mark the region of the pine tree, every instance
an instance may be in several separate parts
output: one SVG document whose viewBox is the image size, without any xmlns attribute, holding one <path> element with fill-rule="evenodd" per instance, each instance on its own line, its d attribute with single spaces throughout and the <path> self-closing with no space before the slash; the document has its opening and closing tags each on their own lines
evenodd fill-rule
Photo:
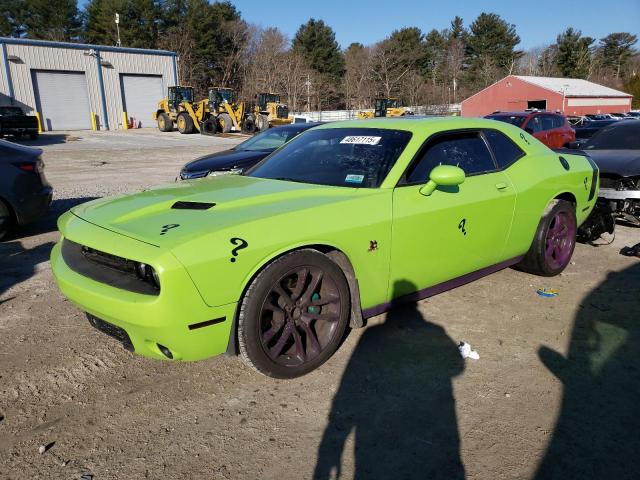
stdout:
<svg viewBox="0 0 640 480">
<path fill-rule="evenodd" d="M 120 18 L 119 28 L 120 32 L 121 45 L 125 47 L 140 48 L 156 48 L 158 36 L 158 29 L 157 20 L 161 15 L 159 3 L 153 0 L 90 0 L 85 7 L 84 16 L 84 40 L 90 43 L 109 45 L 117 45 L 118 36 L 115 21 L 115 14 L 118 13 Z"/>
<path fill-rule="evenodd" d="M 339 82 L 343 75 L 344 71 L 344 58 L 342 53 L 336 40 L 334 31 L 321 20 L 316 20 L 312 18 L 305 24 L 301 25 L 295 35 L 292 43 L 293 49 L 301 53 L 308 63 L 310 67 L 321 75 L 326 77 L 335 84 Z"/>
<path fill-rule="evenodd" d="M 15 37 L 19 37 L 23 35 L 24 31 L 23 19 L 25 0 L 0 0 L 0 36 Z"/>
<path fill-rule="evenodd" d="M 80 32 L 81 25 L 76 0 L 25 0 L 23 14 L 23 18 L 25 33 L 28 38 L 58 41 L 65 41 L 76 40 Z"/>
<path fill-rule="evenodd" d="M 591 66 L 591 45 L 595 40 L 590 37 L 582 37 L 582 32 L 571 27 L 557 37 L 555 49 L 555 56 L 556 64 L 561 75 L 571 78 L 588 78 Z"/>
<path fill-rule="evenodd" d="M 470 56 L 470 80 L 485 85 L 490 83 L 498 78 L 511 72 L 517 59 L 522 55 L 521 51 L 515 50 L 516 45 L 520 42 L 520 37 L 516 34 L 515 26 L 504 21 L 499 15 L 492 13 L 481 13 L 470 26 L 470 34 L 468 38 L 468 52 Z"/>
<path fill-rule="evenodd" d="M 601 52 L 604 66 L 612 73 L 615 78 L 621 78 L 624 74 L 629 61 L 636 52 L 633 47 L 637 41 L 637 36 L 626 32 L 620 32 L 616 33 L 612 33 L 600 40 L 601 46 Z"/>
</svg>

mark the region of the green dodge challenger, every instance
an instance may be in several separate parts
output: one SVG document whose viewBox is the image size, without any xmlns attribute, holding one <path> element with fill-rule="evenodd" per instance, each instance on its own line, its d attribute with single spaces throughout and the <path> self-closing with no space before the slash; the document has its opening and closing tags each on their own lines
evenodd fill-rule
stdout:
<svg viewBox="0 0 640 480">
<path fill-rule="evenodd" d="M 348 327 L 361 327 L 365 319 L 382 313 L 398 301 L 424 298 L 512 265 L 532 273 L 547 276 L 557 275 L 567 266 L 573 252 L 577 227 L 587 218 L 597 199 L 598 169 L 588 156 L 556 153 L 516 126 L 484 119 L 440 118 L 436 119 L 380 119 L 326 124 L 305 132 L 244 173 L 182 182 L 129 195 L 84 203 L 61 216 L 58 223 L 62 238 L 52 251 L 52 269 L 61 291 L 85 313 L 93 326 L 119 340 L 127 349 L 151 358 L 195 361 L 223 353 L 239 354 L 247 364 L 265 375 L 289 379 L 306 373 L 324 363 L 337 349 Z"/>
</svg>

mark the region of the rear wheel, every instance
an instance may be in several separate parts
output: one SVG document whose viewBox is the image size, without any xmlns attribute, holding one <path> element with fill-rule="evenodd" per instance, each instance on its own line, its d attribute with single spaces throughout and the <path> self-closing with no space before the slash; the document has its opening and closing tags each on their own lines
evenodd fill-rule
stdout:
<svg viewBox="0 0 640 480">
<path fill-rule="evenodd" d="M 574 204 L 563 200 L 554 200 L 540 221 L 534 240 L 527 254 L 518 267 L 533 274 L 544 276 L 555 276 L 562 272 L 570 262 L 575 247 L 577 226 Z"/>
<path fill-rule="evenodd" d="M 251 134 L 255 133 L 257 129 L 256 124 L 255 117 L 253 114 L 249 114 L 245 119 L 242 125 L 242 132 L 246 134 Z"/>
<path fill-rule="evenodd" d="M 231 130 L 233 125 L 231 117 L 228 113 L 223 113 L 219 115 L 218 115 L 217 119 L 219 131 L 223 133 L 229 133 Z"/>
<path fill-rule="evenodd" d="M 8 207 L 4 202 L 5 201 L 0 200 L 0 239 L 2 239 L 7 233 L 11 225 L 12 215 L 11 217 L 11 212 Z"/>
<path fill-rule="evenodd" d="M 162 132 L 169 132 L 173 130 L 173 123 L 169 116 L 165 113 L 162 113 L 158 114 L 157 119 L 158 129 Z"/>
<path fill-rule="evenodd" d="M 238 336 L 241 356 L 246 364 L 261 373 L 276 378 L 293 378 L 306 374 L 324 363 L 338 348 L 348 323 L 350 311 L 350 299 L 348 285 L 341 269 L 325 255 L 314 250 L 305 249 L 290 253 L 269 264 L 252 282 L 243 299 L 238 319 Z"/>
<path fill-rule="evenodd" d="M 188 134 L 192 133 L 194 127 L 193 122 L 191 118 L 187 113 L 183 112 L 178 115 L 177 120 L 177 125 L 178 131 L 182 134 Z"/>
</svg>

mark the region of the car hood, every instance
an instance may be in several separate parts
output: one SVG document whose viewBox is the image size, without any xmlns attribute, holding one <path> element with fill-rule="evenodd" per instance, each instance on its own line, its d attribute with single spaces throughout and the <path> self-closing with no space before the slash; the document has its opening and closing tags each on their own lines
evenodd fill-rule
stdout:
<svg viewBox="0 0 640 480">
<path fill-rule="evenodd" d="M 631 176 L 636 176 L 640 175 L 640 150 L 587 150 L 583 150 L 592 158 L 599 168 L 601 173 L 615 174 L 626 177 Z"/>
<path fill-rule="evenodd" d="M 211 171 L 234 168 L 247 168 L 253 165 L 271 153 L 271 151 L 227 150 L 203 156 L 196 159 L 188 163 L 183 167 L 183 171 L 194 172 L 207 170 Z"/>
<path fill-rule="evenodd" d="M 371 190 L 342 187 L 333 187 L 257 178 L 238 175 L 228 175 L 178 183 L 149 189 L 136 194 L 95 200 L 78 206 L 71 210 L 74 215 L 93 224 L 155 246 L 170 248 L 183 243 L 200 234 L 209 233 L 261 219 L 347 200 Z M 216 204 L 206 209 L 198 209 L 203 204 Z M 181 202 L 181 208 L 176 208 L 176 202 Z"/>
</svg>

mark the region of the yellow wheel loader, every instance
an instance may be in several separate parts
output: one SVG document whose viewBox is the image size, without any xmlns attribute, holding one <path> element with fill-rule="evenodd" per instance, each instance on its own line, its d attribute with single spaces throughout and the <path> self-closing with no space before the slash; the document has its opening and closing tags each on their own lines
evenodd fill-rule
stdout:
<svg viewBox="0 0 640 480">
<path fill-rule="evenodd" d="M 243 132 L 248 133 L 252 133 L 265 130 L 270 127 L 289 124 L 294 120 L 289 117 L 289 111 L 288 106 L 280 102 L 280 95 L 272 93 L 260 93 L 256 95 L 256 102 L 252 104 L 243 124 Z"/>
<path fill-rule="evenodd" d="M 235 103 L 235 93 L 231 88 L 215 87 L 209 90 L 209 97 L 208 101 L 209 117 L 204 121 L 201 134 L 213 134 L 217 132 L 224 133 L 228 133 L 234 131 L 238 132 L 243 130 L 242 126 L 245 119 L 245 106 L 244 102 Z"/>
<path fill-rule="evenodd" d="M 158 102 L 158 106 L 156 111 L 153 115 L 153 119 L 156 120 L 159 130 L 163 132 L 173 131 L 175 123 L 179 132 L 185 134 L 191 133 L 196 130 L 200 130 L 200 125 L 206 118 L 208 114 L 208 109 L 207 100 L 202 100 L 194 103 L 194 99 L 193 88 L 189 86 L 172 86 L 168 88 L 168 93 L 167 97 Z"/>
<path fill-rule="evenodd" d="M 397 117 L 415 114 L 412 110 L 407 107 L 403 107 L 399 106 L 399 100 L 396 98 L 380 98 L 375 100 L 374 109 L 373 111 L 360 111 L 357 115 L 359 119 L 367 119 L 377 117 Z"/>
</svg>

